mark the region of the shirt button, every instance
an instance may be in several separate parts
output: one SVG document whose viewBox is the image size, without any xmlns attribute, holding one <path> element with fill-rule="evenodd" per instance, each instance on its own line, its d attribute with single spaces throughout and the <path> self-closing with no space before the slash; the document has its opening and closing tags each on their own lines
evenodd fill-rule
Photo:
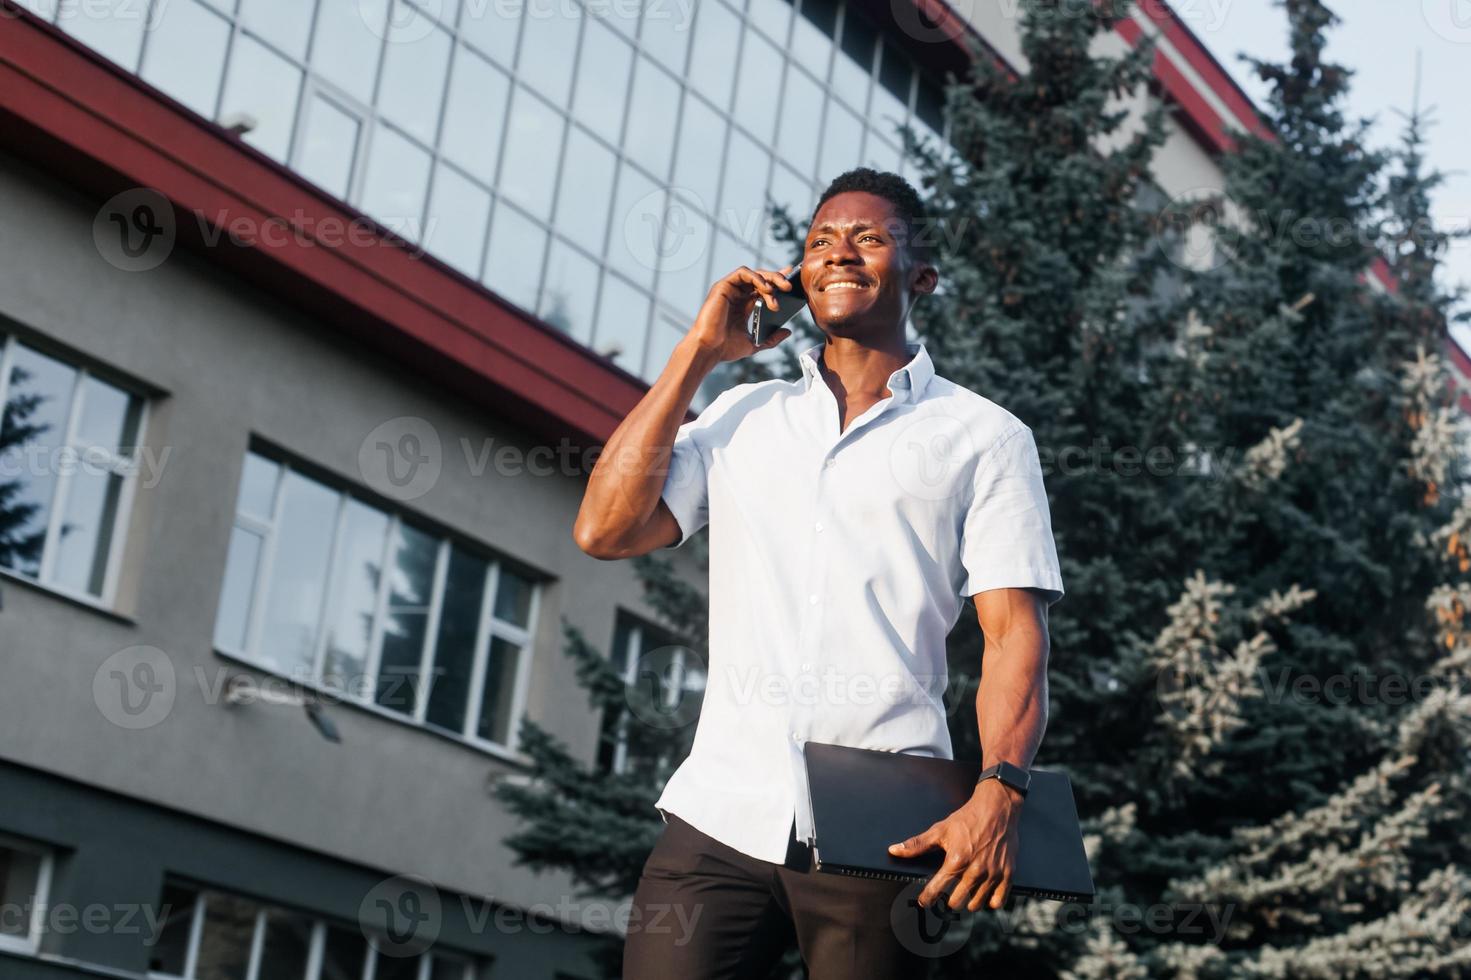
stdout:
<svg viewBox="0 0 1471 980">
<path fill-rule="evenodd" d="M 815 531 L 820 532 L 823 530 L 823 525 L 820 521 L 815 524 Z"/>
<path fill-rule="evenodd" d="M 792 742 L 800 744 L 802 737 L 798 733 L 794 732 L 791 735 Z"/>
<path fill-rule="evenodd" d="M 803 663 L 801 666 L 801 670 L 805 672 L 810 672 L 812 668 L 811 663 Z"/>
<path fill-rule="evenodd" d="M 819 597 L 816 593 L 809 596 L 809 604 L 816 605 L 819 601 Z"/>
<path fill-rule="evenodd" d="M 835 464 L 835 459 L 829 458 L 824 461 L 824 468 L 832 468 Z"/>
</svg>

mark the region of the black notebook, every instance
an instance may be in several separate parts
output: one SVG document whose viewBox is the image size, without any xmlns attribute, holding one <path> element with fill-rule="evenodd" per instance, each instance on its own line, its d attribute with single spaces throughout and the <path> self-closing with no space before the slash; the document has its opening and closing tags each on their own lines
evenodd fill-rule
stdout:
<svg viewBox="0 0 1471 980">
<path fill-rule="evenodd" d="M 814 829 L 813 858 L 818 871 L 900 880 L 926 878 L 940 868 L 945 855 L 938 847 L 914 859 L 890 856 L 888 846 L 916 835 L 962 806 L 973 794 L 981 765 L 903 753 L 854 748 L 808 741 L 804 750 Z M 1063 901 L 1089 901 L 1095 894 L 1070 782 L 1064 773 L 1033 769 L 1018 828 L 1019 846 L 1011 892 Z"/>
</svg>

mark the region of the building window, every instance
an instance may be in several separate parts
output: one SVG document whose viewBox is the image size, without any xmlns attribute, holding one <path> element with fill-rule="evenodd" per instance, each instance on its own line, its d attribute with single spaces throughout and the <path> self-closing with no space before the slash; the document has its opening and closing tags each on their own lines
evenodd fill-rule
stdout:
<svg viewBox="0 0 1471 980">
<path fill-rule="evenodd" d="M 621 774 L 636 772 L 652 773 L 665 768 L 684 756 L 706 683 L 706 668 L 699 656 L 671 633 L 620 610 L 615 626 L 611 663 L 622 676 L 628 693 L 626 709 L 605 714 L 598 761 L 605 770 Z"/>
<path fill-rule="evenodd" d="M 49 851 L 37 845 L 7 837 L 0 837 L 0 950 L 30 954 L 38 952 L 48 898 L 52 860 Z"/>
<path fill-rule="evenodd" d="M 145 407 L 144 400 L 79 368 L 13 340 L 0 337 L 0 542 L 0 568 L 65 593 L 99 604 L 111 604 L 126 519 L 137 476 L 139 443 Z"/>
<path fill-rule="evenodd" d="M 281 461 L 254 451 L 246 455 L 215 628 L 216 649 L 307 685 L 344 693 L 350 699 L 485 746 L 513 751 L 528 673 L 538 588 L 528 576 L 454 538 L 331 487 Z"/>
<path fill-rule="evenodd" d="M 160 930 L 148 941 L 150 977 L 189 980 L 381 980 L 474 980 L 485 973 L 489 959 L 435 948 L 409 957 L 379 953 L 358 928 L 170 878 L 165 884 L 157 915 Z"/>
</svg>

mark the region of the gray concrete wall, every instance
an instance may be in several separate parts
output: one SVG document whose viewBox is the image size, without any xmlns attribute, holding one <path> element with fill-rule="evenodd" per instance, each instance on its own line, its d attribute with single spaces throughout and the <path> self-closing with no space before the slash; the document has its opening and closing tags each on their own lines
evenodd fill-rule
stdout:
<svg viewBox="0 0 1471 980">
<path fill-rule="evenodd" d="M 212 651 L 212 633 L 243 458 L 252 435 L 267 440 L 358 487 L 358 446 L 376 425 L 401 415 L 431 421 L 446 450 L 438 484 L 405 508 L 549 575 L 537 619 L 526 712 L 591 759 L 598 725 L 561 650 L 563 616 L 606 649 L 617 606 L 648 613 L 630 565 L 591 560 L 576 548 L 570 532 L 584 483 L 578 476 L 472 476 L 459 440 L 532 447 L 535 438 L 436 390 L 435 386 L 224 272 L 202 254 L 178 251 L 153 271 L 128 273 L 107 264 L 92 243 L 92 221 L 98 205 L 13 158 L 0 157 L 0 328 L 39 343 L 58 344 L 158 391 L 146 439 L 156 459 L 168 452 L 157 486 L 140 490 L 134 509 L 115 616 L 1 576 L 0 652 L 7 674 L 0 691 L 0 757 L 387 872 L 413 872 L 444 887 L 519 905 L 557 902 L 568 894 L 567 880 L 514 869 L 502 842 L 516 824 L 487 793 L 487 778 L 515 770 L 502 758 L 350 705 L 330 709 L 343 744 L 320 739 L 298 708 L 209 703 L 210 686 L 238 666 Z M 165 650 L 177 673 L 177 698 L 166 719 L 145 731 L 126 731 L 107 721 L 93 700 L 93 679 L 108 656 L 139 644 Z"/>
</svg>

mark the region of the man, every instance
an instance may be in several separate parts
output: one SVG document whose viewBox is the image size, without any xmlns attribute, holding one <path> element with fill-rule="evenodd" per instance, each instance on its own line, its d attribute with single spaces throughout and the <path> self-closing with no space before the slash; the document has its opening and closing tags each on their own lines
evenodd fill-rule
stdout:
<svg viewBox="0 0 1471 980">
<path fill-rule="evenodd" d="M 597 559 L 623 558 L 679 545 L 710 524 L 708 681 L 692 749 L 655 804 L 667 822 L 637 886 L 624 963 L 627 979 L 765 977 L 793 933 L 813 980 L 914 976 L 920 965 L 889 924 L 904 884 L 816 872 L 810 861 L 811 819 L 801 747 L 808 740 L 952 758 L 944 708 L 945 640 L 969 595 L 986 640 L 977 705 L 984 762 L 1030 767 L 1046 722 L 1047 607 L 1063 594 L 1037 452 L 1030 429 L 996 403 L 936 375 L 923 344 L 905 342 L 911 303 L 937 288 L 938 271 L 916 235 L 924 210 L 916 191 L 899 176 L 860 168 L 837 177 L 821 196 L 805 244 L 800 277 L 823 341 L 801 353 L 803 378 L 737 385 L 719 394 L 694 422 L 682 423 L 693 395 L 715 365 L 755 353 L 743 325 L 757 301 L 773 309 L 786 272 L 740 268 L 714 284 L 693 325 L 650 390 L 614 432 L 591 475 L 573 534 L 580 548 Z M 1015 863 L 1020 795 L 996 779 L 986 779 L 963 808 L 890 850 L 901 857 L 943 848 L 945 861 L 918 897 L 928 905 L 949 890 L 949 908 L 1002 907 Z M 688 936 L 654 922 L 694 922 Z M 791 335 L 784 327 L 761 346 L 768 349 Z"/>
</svg>

